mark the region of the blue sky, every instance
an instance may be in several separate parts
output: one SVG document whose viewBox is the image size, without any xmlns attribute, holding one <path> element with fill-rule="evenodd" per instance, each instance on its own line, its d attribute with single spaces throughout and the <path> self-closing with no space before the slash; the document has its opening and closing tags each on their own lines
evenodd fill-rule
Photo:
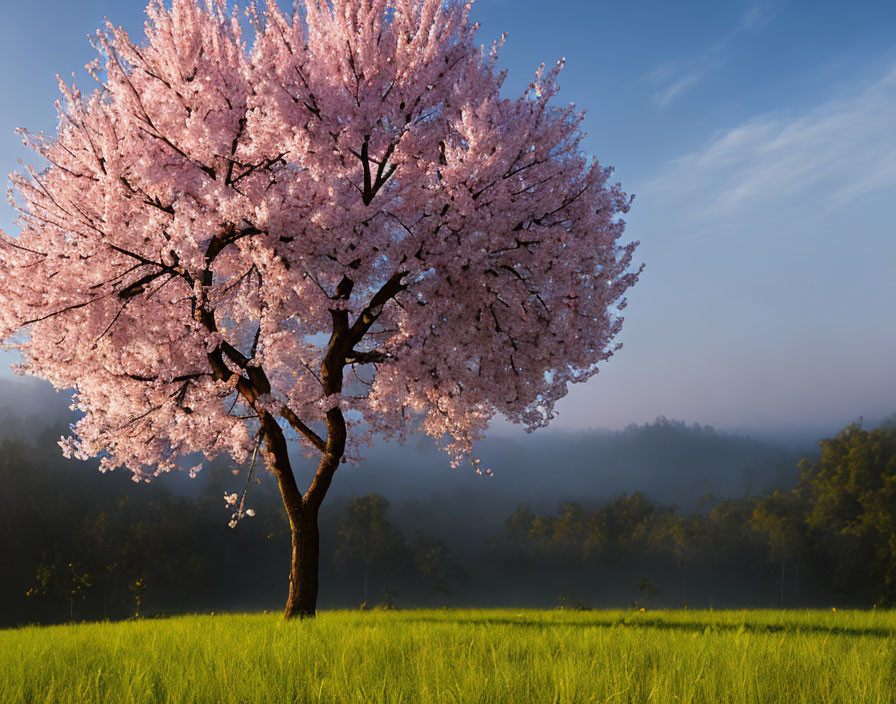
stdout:
<svg viewBox="0 0 896 704">
<path fill-rule="evenodd" d="M 891 0 L 852 2 L 585 2 L 581 0 L 478 0 L 474 11 L 484 44 L 508 31 L 502 62 L 509 70 L 508 93 L 521 92 L 539 64 L 567 57 L 561 99 L 588 109 L 586 149 L 615 168 L 621 182 L 638 197 L 629 219 L 629 235 L 643 243 L 638 255 L 647 265 L 641 282 L 632 292 L 622 339 L 626 347 L 589 383 L 575 388 L 559 407 L 558 429 L 615 428 L 661 415 L 738 431 L 807 430 L 827 433 L 861 416 L 872 422 L 896 411 L 896 39 L 896 6 Z M 22 125 L 34 131 L 54 129 L 55 74 L 78 72 L 82 86 L 90 84 L 81 67 L 94 56 L 86 38 L 107 17 L 137 34 L 142 26 L 142 0 L 0 0 L 0 171 L 16 170 L 16 159 L 32 160 L 12 131 Z M 0 206 L 0 227 L 14 234 L 12 209 Z"/>
</svg>

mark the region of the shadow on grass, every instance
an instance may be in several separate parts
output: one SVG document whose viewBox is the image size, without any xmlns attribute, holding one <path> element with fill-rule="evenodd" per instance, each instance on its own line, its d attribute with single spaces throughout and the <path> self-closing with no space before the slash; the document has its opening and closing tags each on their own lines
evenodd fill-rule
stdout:
<svg viewBox="0 0 896 704">
<path fill-rule="evenodd" d="M 517 619 L 485 617 L 481 618 L 461 617 L 448 620 L 426 616 L 414 616 L 403 620 L 408 623 L 418 623 L 456 625 L 513 626 L 525 628 L 535 628 L 547 630 L 577 628 L 593 628 L 608 629 L 613 628 L 646 629 L 703 633 L 724 632 L 737 632 L 756 634 L 815 634 L 854 637 L 896 638 L 896 628 L 875 627 L 863 628 L 844 626 L 830 626 L 810 624 L 753 624 L 749 623 L 677 622 L 656 618 L 636 616 L 611 620 L 590 620 L 584 619 L 562 623 L 547 619 L 543 620 L 534 617 Z"/>
</svg>

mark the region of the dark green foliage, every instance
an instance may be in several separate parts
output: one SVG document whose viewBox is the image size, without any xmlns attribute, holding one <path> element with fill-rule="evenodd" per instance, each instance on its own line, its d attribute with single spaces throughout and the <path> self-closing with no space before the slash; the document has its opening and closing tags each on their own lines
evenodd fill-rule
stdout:
<svg viewBox="0 0 896 704">
<path fill-rule="evenodd" d="M 441 540 L 429 540 L 422 531 L 417 529 L 412 547 L 412 554 L 414 565 L 419 574 L 433 587 L 436 592 L 447 595 L 453 592 L 465 579 L 465 574 L 456 561 L 449 547 Z"/>
<path fill-rule="evenodd" d="M 402 532 L 387 518 L 389 503 L 382 495 L 368 494 L 351 500 L 343 512 L 338 529 L 339 543 L 334 555 L 334 563 L 342 572 L 361 571 L 363 582 L 362 603 L 367 604 L 369 600 L 370 580 L 380 578 L 401 568 L 407 559 L 407 549 Z"/>
<path fill-rule="evenodd" d="M 876 430 L 868 431 L 854 424 L 841 431 L 836 437 L 821 441 L 821 457 L 814 462 L 802 461 L 800 490 L 808 502 L 806 522 L 811 532 L 813 547 L 830 560 L 837 591 L 855 596 L 864 601 L 874 600 L 889 606 L 896 604 L 896 429 L 891 422 Z"/>
<path fill-rule="evenodd" d="M 265 579 L 283 573 L 271 552 L 281 556 L 289 540 L 277 505 L 260 486 L 255 498 L 272 504 L 270 511 L 235 530 L 229 530 L 222 492 L 214 476 L 206 480 L 204 493 L 191 497 L 177 496 L 157 485 L 135 485 L 124 471 L 102 477 L 92 466 L 62 459 L 53 444 L 43 439 L 31 445 L 9 440 L 0 443 L 0 522 L 0 550 L 3 567 L 0 573 L 0 625 L 37 621 L 54 621 L 73 618 L 125 618 L 139 612 L 178 611 L 221 608 L 232 596 L 227 591 L 254 582 L 263 594 Z M 270 566 L 255 579 L 244 570 L 251 563 Z M 278 542 L 279 552 L 269 550 L 271 542 Z M 227 470 L 212 467 L 212 475 Z"/>
</svg>

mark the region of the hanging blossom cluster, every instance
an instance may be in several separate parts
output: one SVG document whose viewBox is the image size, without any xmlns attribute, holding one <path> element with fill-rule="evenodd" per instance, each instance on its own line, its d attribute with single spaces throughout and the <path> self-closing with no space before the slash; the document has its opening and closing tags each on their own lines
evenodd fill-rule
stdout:
<svg viewBox="0 0 896 704">
<path fill-rule="evenodd" d="M 88 95 L 62 82 L 58 132 L 53 136 L 22 135 L 51 166 L 12 176 L 12 199 L 19 212 L 19 236 L 0 235 L 0 339 L 24 356 L 19 370 L 76 390 L 75 405 L 84 415 L 62 447 L 76 458 L 101 457 L 103 469 L 125 466 L 140 480 L 174 468 L 178 457 L 196 452 L 246 461 L 268 416 L 311 451 L 331 448 L 319 429 L 346 421 L 349 454 L 377 435 L 401 439 L 417 429 L 443 441 L 454 460 L 463 459 L 497 413 L 533 429 L 547 424 L 570 384 L 587 380 L 614 351 L 626 292 L 639 278 L 631 263 L 636 244 L 620 242 L 631 199 L 604 168 L 580 150 L 582 112 L 553 104 L 560 67 L 539 71 L 523 97 L 502 97 L 503 74 L 494 67 L 500 42 L 487 51 L 475 44 L 469 4 L 447 0 L 303 0 L 289 17 L 271 0 L 263 11 L 250 11 L 255 40 L 247 46 L 238 15 L 224 0 L 151 2 L 142 43 L 110 24 L 94 37 L 99 59 L 90 67 L 101 86 Z"/>
</svg>

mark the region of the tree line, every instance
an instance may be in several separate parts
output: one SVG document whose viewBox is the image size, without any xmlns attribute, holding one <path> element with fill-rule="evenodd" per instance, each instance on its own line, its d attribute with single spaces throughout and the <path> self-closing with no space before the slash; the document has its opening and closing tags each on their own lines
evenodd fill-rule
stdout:
<svg viewBox="0 0 896 704">
<path fill-rule="evenodd" d="M 657 571 L 669 586 L 666 604 L 673 600 L 685 607 L 694 596 L 700 605 L 707 605 L 707 595 L 724 597 L 724 584 L 747 577 L 749 583 L 759 585 L 768 603 L 771 583 L 775 584 L 777 606 L 790 607 L 830 601 L 858 606 L 893 606 L 896 602 L 896 427 L 889 425 L 871 431 L 854 424 L 820 443 L 820 456 L 800 461 L 800 478 L 795 486 L 756 496 L 722 499 L 704 496 L 701 510 L 684 516 L 673 507 L 653 503 L 642 492 L 623 497 L 590 511 L 575 503 L 563 504 L 554 515 L 537 515 L 523 507 L 507 519 L 504 532 L 490 541 L 495 556 L 526 570 L 535 567 L 590 575 L 623 563 Z M 658 593 L 649 575 L 639 580 L 639 597 L 647 603 Z"/>
<path fill-rule="evenodd" d="M 635 492 L 594 507 L 569 501 L 551 513 L 536 513 L 522 506 L 505 519 L 503 530 L 473 543 L 427 534 L 425 525 L 412 525 L 406 505 L 394 507 L 380 494 L 367 494 L 336 504 L 321 514 L 322 552 L 321 577 L 327 588 L 325 607 L 466 605 L 691 607 L 848 605 L 866 607 L 896 604 L 896 423 L 868 431 L 856 423 L 820 443 L 818 456 L 801 461 L 797 484 L 760 495 L 735 498 L 704 497 L 695 511 L 685 513 Z M 195 496 L 178 495 L 156 484 L 136 486 L 123 473 L 103 478 L 82 464 L 60 460 L 47 434 L 31 443 L 9 439 L 0 444 L 0 538 L 0 624 L 126 617 L 188 611 L 277 608 L 283 596 L 283 553 L 290 534 L 275 486 L 254 480 L 250 495 L 255 517 L 228 528 L 229 511 L 223 499 L 232 466 L 213 464 Z"/>
</svg>

